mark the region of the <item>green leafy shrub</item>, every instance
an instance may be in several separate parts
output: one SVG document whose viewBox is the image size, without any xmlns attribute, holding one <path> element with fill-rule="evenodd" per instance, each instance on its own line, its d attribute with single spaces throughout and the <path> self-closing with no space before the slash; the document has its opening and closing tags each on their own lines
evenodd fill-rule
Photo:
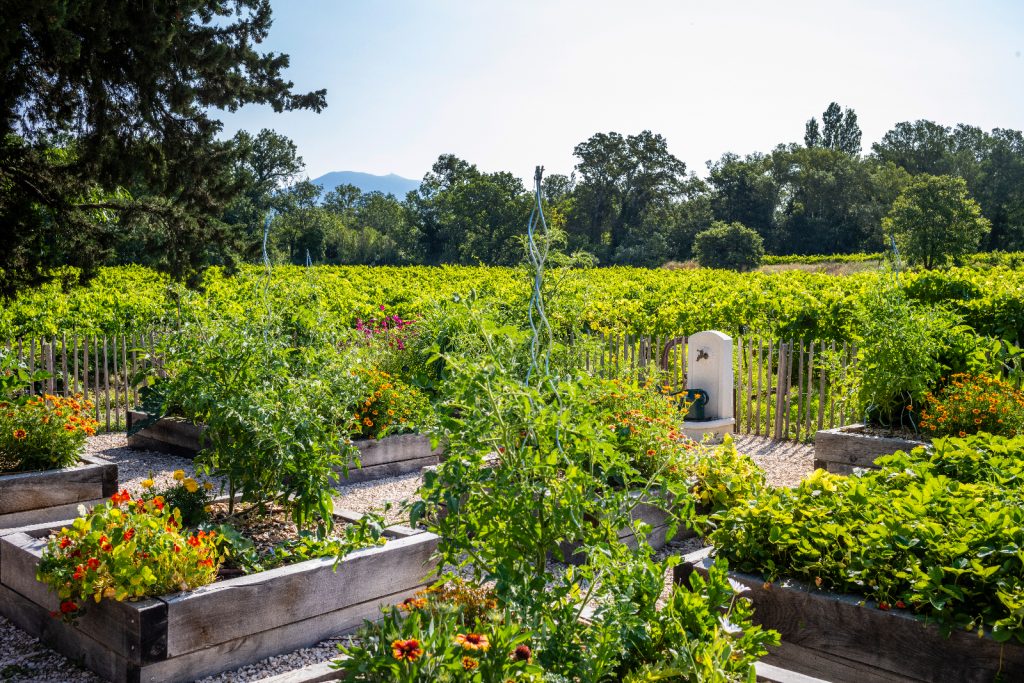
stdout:
<svg viewBox="0 0 1024 683">
<path fill-rule="evenodd" d="M 764 254 L 764 239 L 755 231 L 737 222 L 729 223 L 714 221 L 709 228 L 697 234 L 693 244 L 694 255 L 698 263 L 704 268 L 718 268 L 742 271 L 752 270 L 758 267 Z"/>
<path fill-rule="evenodd" d="M 1024 642 L 1024 562 L 1019 551 L 1024 525 L 1024 438 L 1009 439 L 982 434 L 973 437 L 936 439 L 933 449 L 920 448 L 877 460 L 881 468 L 857 477 L 837 476 L 818 470 L 795 489 L 768 489 L 749 504 L 738 505 L 717 516 L 717 529 L 709 536 L 719 556 L 741 571 L 762 573 L 769 582 L 785 576 L 837 592 L 860 594 L 876 602 L 879 609 L 902 608 L 935 620 L 947 628 L 990 633 L 997 639 Z"/>
<path fill-rule="evenodd" d="M 901 421 L 907 406 L 922 405 L 929 390 L 935 386 L 946 368 L 940 359 L 945 349 L 945 341 L 950 335 L 972 332 L 959 325 L 953 317 L 940 310 L 914 307 L 901 287 L 895 282 L 881 285 L 865 294 L 863 307 L 858 308 L 856 324 L 859 334 L 857 374 L 850 374 L 858 412 L 870 421 L 886 425 Z"/>
<path fill-rule="evenodd" d="M 211 583 L 215 579 L 221 561 L 213 533 L 203 532 L 190 533 L 182 528 L 180 512 L 165 504 L 162 498 L 132 500 L 127 491 L 122 491 L 84 516 L 76 519 L 70 528 L 64 528 L 50 536 L 37 570 L 37 578 L 56 592 L 61 600 L 61 611 L 67 619 L 79 615 L 89 601 L 137 599 L 190 589 Z"/>
<path fill-rule="evenodd" d="M 355 457 L 355 447 L 346 444 L 352 414 L 350 408 L 360 397 L 360 383 L 351 370 L 355 361 L 354 350 L 319 340 L 301 348 L 292 346 L 291 334 L 271 320 L 262 327 L 213 320 L 202 326 L 187 326 L 165 340 L 160 350 L 166 375 L 153 388 L 162 415 L 173 408 L 194 422 L 205 425 L 196 464 L 209 474 L 226 478 L 232 507 L 239 492 L 242 500 L 263 507 L 275 500 L 289 507 L 298 526 L 332 525 L 331 484 Z"/>
<path fill-rule="evenodd" d="M 1024 431 L 1024 393 L 1001 379 L 987 374 L 976 374 L 959 373 L 950 376 L 945 385 L 934 393 L 925 394 L 926 407 L 921 413 L 920 425 L 926 431 L 937 436 L 958 435 L 962 437 L 982 431 L 1000 435 L 1014 435 Z"/>
</svg>

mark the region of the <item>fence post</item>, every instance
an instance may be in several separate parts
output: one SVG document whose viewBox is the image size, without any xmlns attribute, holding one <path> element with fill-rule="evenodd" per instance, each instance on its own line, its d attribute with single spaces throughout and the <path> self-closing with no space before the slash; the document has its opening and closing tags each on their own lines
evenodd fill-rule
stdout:
<svg viewBox="0 0 1024 683">
<path fill-rule="evenodd" d="M 786 400 L 788 396 L 789 384 L 789 345 L 780 341 L 779 346 L 779 357 L 777 369 L 775 412 L 775 422 L 774 439 L 785 439 L 789 436 L 783 432 L 784 413 L 789 413 L 786 409 Z"/>
</svg>

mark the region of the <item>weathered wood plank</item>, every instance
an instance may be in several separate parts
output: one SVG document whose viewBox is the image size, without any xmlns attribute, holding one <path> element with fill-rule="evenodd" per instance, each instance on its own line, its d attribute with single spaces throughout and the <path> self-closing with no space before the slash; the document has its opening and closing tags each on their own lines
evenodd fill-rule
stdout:
<svg viewBox="0 0 1024 683">
<path fill-rule="evenodd" d="M 424 533 L 390 541 L 384 546 L 360 550 L 343 559 L 335 570 L 333 558 L 316 559 L 248 576 L 237 577 L 191 591 L 163 597 L 168 605 L 168 656 L 176 656 L 235 639 L 266 629 L 317 616 L 338 605 L 357 604 L 422 584 L 436 563 L 431 558 L 439 540 L 434 534 Z M 259 621 L 252 619 L 252 614 L 261 614 Z M 275 599 L 269 603 L 267 596 L 273 594 Z"/>
<path fill-rule="evenodd" d="M 49 470 L 13 473 L 0 475 L 0 515 L 92 500 L 112 495 L 116 491 L 117 479 L 117 465 L 91 456 L 82 456 L 82 464 L 74 467 Z"/>
<path fill-rule="evenodd" d="M 78 629 L 50 616 L 48 611 L 5 586 L 0 585 L 0 613 L 18 627 L 82 666 L 97 673 L 104 679 L 113 683 L 137 683 L 137 678 L 130 677 L 131 667 L 128 662 Z"/>
<path fill-rule="evenodd" d="M 415 594 L 420 587 L 415 587 L 382 596 L 357 604 L 271 629 L 264 630 L 164 661 L 145 666 L 141 670 L 140 680 L 146 683 L 182 683 L 236 668 L 273 656 L 310 646 L 328 638 L 349 633 L 357 629 L 365 620 L 378 618 L 381 604 L 395 604 Z"/>
<path fill-rule="evenodd" d="M 814 439 L 815 456 L 814 467 L 847 474 L 852 467 L 875 468 L 875 458 L 901 451 L 908 452 L 914 448 L 925 444 L 924 442 L 894 437 L 877 436 L 863 432 L 865 424 L 852 424 L 844 427 L 816 432 Z"/>
<path fill-rule="evenodd" d="M 811 651 L 813 656 L 792 651 L 780 655 L 794 658 L 791 664 L 807 661 L 809 667 L 821 667 L 811 675 L 830 674 L 825 667 L 851 672 L 836 680 L 870 680 L 869 675 L 888 681 L 908 679 L 917 681 L 971 683 L 994 680 L 1000 672 L 1004 680 L 1024 680 L 1024 646 L 1008 643 L 998 643 L 990 637 L 979 638 L 976 634 L 959 631 L 943 636 L 938 626 L 903 610 L 884 611 L 860 596 L 840 595 L 807 587 L 795 582 L 768 584 L 759 576 L 730 572 L 730 578 L 746 588 L 744 595 L 754 603 L 754 622 L 779 631 L 784 643 Z M 705 573 L 710 563 L 709 548 L 687 556 L 677 570 L 676 581 L 686 582 L 690 571 Z"/>
<path fill-rule="evenodd" d="M 79 507 L 83 506 L 88 510 L 105 501 L 108 497 L 101 497 L 95 499 L 79 501 L 54 506 L 9 513 L 0 515 L 0 533 L 6 533 L 7 529 L 16 528 L 38 523 L 51 523 L 57 521 L 67 520 L 78 516 Z"/>
</svg>

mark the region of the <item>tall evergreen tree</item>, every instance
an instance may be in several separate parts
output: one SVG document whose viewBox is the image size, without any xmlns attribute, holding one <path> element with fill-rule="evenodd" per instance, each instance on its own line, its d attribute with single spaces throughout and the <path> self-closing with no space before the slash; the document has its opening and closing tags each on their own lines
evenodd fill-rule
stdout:
<svg viewBox="0 0 1024 683">
<path fill-rule="evenodd" d="M 31 2 L 5 2 L 0 17 L 0 239 L 7 247 L 0 258 L 0 289 L 8 290 L 42 276 L 48 267 L 69 261 L 88 268 L 97 254 L 75 248 L 87 242 L 109 247 L 112 231 L 97 226 L 96 211 L 123 221 L 143 215 L 146 223 L 163 230 L 168 269 L 180 276 L 193 272 L 207 258 L 207 244 L 224 229 L 217 217 L 238 191 L 232 171 L 237 154 L 234 144 L 216 139 L 222 127 L 213 111 L 233 111 L 246 104 L 268 104 L 278 111 L 305 109 L 320 111 L 326 104 L 324 90 L 297 95 L 282 74 L 289 62 L 287 55 L 259 52 L 254 46 L 267 37 L 271 23 L 270 0 L 78 0 L 35 0 Z M 63 247 L 41 252 L 32 245 L 43 242 Z"/>
</svg>

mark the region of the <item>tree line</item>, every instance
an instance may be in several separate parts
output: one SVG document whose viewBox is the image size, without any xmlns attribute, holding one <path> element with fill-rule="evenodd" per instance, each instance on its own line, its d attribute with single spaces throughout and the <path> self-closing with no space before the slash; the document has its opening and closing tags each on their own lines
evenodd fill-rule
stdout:
<svg viewBox="0 0 1024 683">
<path fill-rule="evenodd" d="M 297 94 L 285 76 L 289 57 L 257 50 L 273 23 L 267 0 L 188 0 L 139 4 L 126 0 L 74 3 L 40 0 L 14 5 L 0 17 L 0 202 L 0 295 L 46 280 L 59 265 L 77 266 L 86 278 L 103 264 L 141 263 L 192 281 L 209 265 L 232 266 L 261 259 L 268 216 L 270 257 L 277 262 L 354 264 L 510 264 L 520 262 L 522 236 L 531 205 L 530 192 L 514 173 L 483 171 L 468 160 L 442 154 L 413 193 L 396 198 L 345 186 L 326 193 L 302 178 L 304 166 L 293 142 L 270 129 L 223 139 L 217 112 L 262 103 L 280 112 L 327 107 L 325 90 Z M 804 141 L 744 156 L 726 152 L 700 176 L 669 151 L 667 139 L 656 133 L 597 133 L 576 146 L 573 172 L 546 176 L 543 187 L 550 226 L 565 247 L 603 265 L 657 266 L 690 258 L 754 236 L 757 248 L 773 254 L 877 252 L 907 221 L 921 225 L 945 216 L 974 220 L 975 209 L 934 203 L 945 196 L 980 204 L 980 222 L 969 231 L 980 249 L 1024 250 L 1024 138 L 1020 131 L 918 121 L 899 123 L 865 153 L 855 112 L 832 102 L 819 119 L 806 121 Z M 917 201 L 896 203 L 918 181 Z"/>
<path fill-rule="evenodd" d="M 864 154 L 855 112 L 833 103 L 823 114 L 821 125 L 814 117 L 807 122 L 804 143 L 779 144 L 773 151 L 739 156 L 729 152 L 709 164 L 707 176 L 701 179 L 669 151 L 667 139 L 648 130 L 635 135 L 601 132 L 575 146 L 576 166 L 570 175 L 547 175 L 542 183 L 549 222 L 571 251 L 589 253 L 598 264 L 652 266 L 694 258 L 697 235 L 719 224 L 741 224 L 759 235 L 765 252 L 776 255 L 875 252 L 889 250 L 895 224 L 885 221 L 904 192 L 919 197 L 923 189 L 962 195 L 962 201 L 975 200 L 991 228 L 971 235 L 973 250 L 1024 250 L 1024 137 L 1020 131 L 998 129 L 988 132 L 963 124 L 950 128 L 928 121 L 898 123 Z M 508 172 L 483 172 L 469 161 L 443 154 L 424 177 L 419 189 L 402 198 L 371 193 L 364 195 L 351 185 L 319 197 L 317 188 L 306 180 L 276 191 L 264 202 L 277 208 L 272 234 L 279 258 L 296 263 L 321 263 L 442 264 L 447 263 L 508 265 L 521 259 L 518 246 L 531 205 L 531 196 L 519 178 Z M 259 135 L 268 144 L 287 144 L 269 130 Z M 924 182 L 930 176 L 945 178 L 945 182 Z M 967 192 L 956 190 L 961 180 Z"/>
</svg>

